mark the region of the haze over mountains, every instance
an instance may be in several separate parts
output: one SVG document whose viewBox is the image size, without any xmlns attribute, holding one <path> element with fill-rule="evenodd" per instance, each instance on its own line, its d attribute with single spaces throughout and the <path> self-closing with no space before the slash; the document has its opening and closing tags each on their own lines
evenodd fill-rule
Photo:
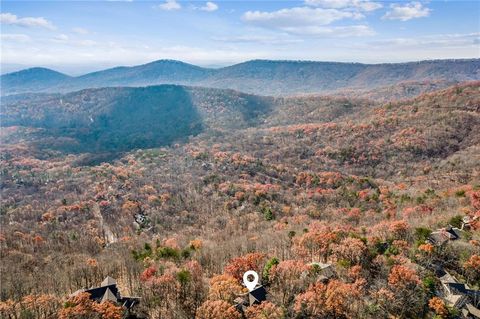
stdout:
<svg viewBox="0 0 480 319">
<path fill-rule="evenodd" d="M 441 60 L 391 64 L 370 64 L 327 62 L 255 60 L 217 69 L 204 68 L 174 60 L 161 60 L 142 65 L 130 67 L 118 67 L 74 77 L 43 68 L 34 68 L 7 74 L 1 76 L 2 95 L 6 95 L 30 92 L 66 92 L 90 88 L 121 86 L 143 86 L 165 84 L 173 84 L 232 89 L 248 93 L 264 95 L 288 95 L 310 93 L 333 93 L 344 90 L 369 90 L 391 86 L 406 82 L 418 86 L 435 80 L 438 88 L 460 82 L 480 79 L 480 59 L 465 59 L 463 60 Z"/>
</svg>

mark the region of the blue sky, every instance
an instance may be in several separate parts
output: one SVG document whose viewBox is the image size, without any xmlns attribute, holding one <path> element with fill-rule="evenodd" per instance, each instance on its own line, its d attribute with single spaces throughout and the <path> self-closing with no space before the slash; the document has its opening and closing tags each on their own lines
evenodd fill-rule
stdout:
<svg viewBox="0 0 480 319">
<path fill-rule="evenodd" d="M 135 65 L 159 59 L 175 59 L 203 66 L 222 66 L 252 59 L 285 59 L 377 63 L 449 58 L 480 58 L 480 1 L 390 1 L 354 0 L 252 1 L 136 1 L 1 1 L 1 57 L 2 73 L 33 66 L 50 67 L 73 75 L 118 65 Z"/>
</svg>

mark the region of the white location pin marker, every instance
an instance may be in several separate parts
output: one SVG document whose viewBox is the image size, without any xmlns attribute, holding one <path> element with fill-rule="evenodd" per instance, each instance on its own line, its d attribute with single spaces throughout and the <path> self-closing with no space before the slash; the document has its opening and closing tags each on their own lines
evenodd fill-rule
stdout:
<svg viewBox="0 0 480 319">
<path fill-rule="evenodd" d="M 250 291 L 254 290 L 254 289 L 257 284 L 259 280 L 259 278 L 258 274 L 254 271 L 250 270 L 250 271 L 245 272 L 243 276 L 243 281 L 248 290 Z M 248 278 L 249 275 L 251 275 L 254 277 L 253 281 L 249 281 Z"/>
</svg>

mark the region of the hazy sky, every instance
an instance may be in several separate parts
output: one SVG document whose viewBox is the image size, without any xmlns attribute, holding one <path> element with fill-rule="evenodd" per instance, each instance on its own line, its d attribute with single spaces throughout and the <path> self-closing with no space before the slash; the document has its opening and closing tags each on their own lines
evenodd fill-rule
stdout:
<svg viewBox="0 0 480 319">
<path fill-rule="evenodd" d="M 363 62 L 373 63 L 448 58 L 480 58 L 480 1 L 383 1 L 339 0 L 269 1 L 90 1 L 1 1 L 1 53 L 2 73 L 30 66 L 44 66 L 75 74 L 117 65 L 135 65 L 159 59 L 175 59 L 205 66 L 220 66 L 252 59 L 284 59 Z"/>
</svg>

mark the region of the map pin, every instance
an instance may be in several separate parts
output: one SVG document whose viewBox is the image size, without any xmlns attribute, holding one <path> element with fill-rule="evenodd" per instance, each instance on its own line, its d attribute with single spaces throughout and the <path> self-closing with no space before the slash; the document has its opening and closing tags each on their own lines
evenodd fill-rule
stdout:
<svg viewBox="0 0 480 319">
<path fill-rule="evenodd" d="M 259 278 L 258 274 L 254 271 L 250 270 L 246 272 L 245 272 L 243 276 L 243 280 L 244 284 L 247 288 L 250 291 L 254 290 L 254 289 L 258 282 Z M 249 281 L 248 278 L 249 275 L 251 275 L 254 277 L 253 281 Z"/>
</svg>

